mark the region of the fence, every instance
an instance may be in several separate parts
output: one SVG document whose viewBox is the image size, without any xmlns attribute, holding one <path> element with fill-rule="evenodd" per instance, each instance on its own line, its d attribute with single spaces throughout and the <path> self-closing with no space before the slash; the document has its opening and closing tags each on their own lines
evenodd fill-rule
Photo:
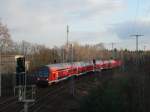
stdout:
<svg viewBox="0 0 150 112">
<path fill-rule="evenodd" d="M 1 89 L 2 93 L 1 91 L 2 96 L 9 96 L 13 95 L 13 89 L 15 85 L 15 74 L 2 74 L 1 87 Z"/>
</svg>

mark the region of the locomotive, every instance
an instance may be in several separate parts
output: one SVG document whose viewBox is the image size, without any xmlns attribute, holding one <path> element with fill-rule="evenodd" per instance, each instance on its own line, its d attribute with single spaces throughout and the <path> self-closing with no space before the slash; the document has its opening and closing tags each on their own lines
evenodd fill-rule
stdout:
<svg viewBox="0 0 150 112">
<path fill-rule="evenodd" d="M 105 69 L 111 69 L 121 66 L 121 64 L 122 64 L 120 60 L 94 60 L 96 61 L 82 62 L 84 61 L 79 62 L 67 63 L 62 63 L 46 65 L 42 67 L 38 70 L 36 74 L 37 74 L 36 83 L 39 84 L 45 84 L 52 85 L 50 84 L 55 83 L 66 79 L 73 76 L 77 76 L 85 74 L 92 71 L 99 71 Z"/>
</svg>

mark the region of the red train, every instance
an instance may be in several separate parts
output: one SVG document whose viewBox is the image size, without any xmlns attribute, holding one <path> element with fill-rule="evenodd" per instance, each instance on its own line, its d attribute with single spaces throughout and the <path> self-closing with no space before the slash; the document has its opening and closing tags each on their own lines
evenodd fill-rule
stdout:
<svg viewBox="0 0 150 112">
<path fill-rule="evenodd" d="M 86 73 L 91 71 L 95 71 L 105 69 L 110 69 L 115 68 L 121 66 L 121 61 L 119 60 L 107 60 L 101 61 L 103 60 L 97 60 L 93 65 L 93 61 L 87 62 L 80 62 L 66 63 L 52 64 L 41 67 L 37 72 L 37 84 L 52 84 L 52 83 L 61 81 L 66 79 L 72 76 L 78 76 Z"/>
</svg>

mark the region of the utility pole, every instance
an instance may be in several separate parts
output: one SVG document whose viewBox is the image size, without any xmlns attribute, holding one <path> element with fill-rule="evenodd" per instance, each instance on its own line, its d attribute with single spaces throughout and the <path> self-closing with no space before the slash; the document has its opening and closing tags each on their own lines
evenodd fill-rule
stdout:
<svg viewBox="0 0 150 112">
<path fill-rule="evenodd" d="M 69 41 L 69 25 L 67 25 L 67 60 L 71 63 L 72 75 L 70 79 L 71 79 L 70 82 L 70 92 L 73 97 L 75 93 L 75 91 L 74 84 L 75 86 L 74 81 L 74 75 L 76 74 L 73 74 L 73 68 L 74 70 L 73 61 L 73 57 L 74 59 L 73 54 L 73 44 L 70 44 Z"/>
<path fill-rule="evenodd" d="M 75 87 L 73 86 L 75 86 L 74 82 L 75 84 L 74 79 L 74 74 L 75 76 L 73 69 L 74 69 L 73 58 L 74 58 L 73 53 L 73 44 L 70 44 L 69 46 L 70 48 L 69 53 L 70 51 L 69 55 L 70 53 L 70 60 L 72 68 L 71 66 L 72 70 L 72 74 L 71 79 L 70 89 L 72 89 L 70 91 L 72 96 L 74 97 L 75 93 Z"/>
<path fill-rule="evenodd" d="M 138 49 L 139 44 L 138 40 L 139 42 L 139 37 L 143 36 L 145 35 L 135 34 L 130 36 L 134 36 L 136 39 L 136 50 L 138 53 L 139 47 Z"/>
<path fill-rule="evenodd" d="M 113 60 L 115 58 L 114 54 L 115 56 L 114 51 L 114 44 L 116 43 L 112 42 L 111 45 L 112 49 L 111 47 L 112 51 L 112 56 Z"/>
<path fill-rule="evenodd" d="M 114 43 L 112 41 L 112 52 L 114 48 Z"/>
<path fill-rule="evenodd" d="M 64 61 L 65 57 L 64 59 L 65 56 L 64 53 L 65 55 L 65 50 L 63 46 L 62 51 L 62 63 L 66 62 Z"/>
<path fill-rule="evenodd" d="M 146 51 L 146 45 L 144 45 L 144 51 Z"/>
<path fill-rule="evenodd" d="M 137 34 L 133 34 L 135 35 L 130 35 L 136 38 L 136 56 L 137 54 L 136 63 L 136 71 L 138 71 L 139 67 L 139 52 L 138 54 L 139 48 L 138 49 L 139 45 L 139 37 L 141 37 L 145 35 Z M 145 83 L 144 79 L 145 81 L 145 77 L 143 74 L 142 80 L 141 78 L 143 85 L 142 90 L 143 91 L 139 90 L 138 94 L 140 97 L 142 91 L 142 99 L 144 99 L 144 81 Z M 139 99 L 139 103 L 141 104 L 140 107 L 141 105 L 143 109 L 141 110 L 145 111 L 144 108 L 144 101 Z M 139 87 L 139 85 L 137 79 L 135 79 L 135 81 Z"/>
<path fill-rule="evenodd" d="M 1 81 L 2 77 L 1 71 L 2 69 L 1 68 L 2 62 L 1 64 L 2 60 L 1 55 L 1 50 L 0 52 L 0 98 L 2 95 L 2 79 Z"/>
<path fill-rule="evenodd" d="M 67 31 L 66 32 L 67 34 L 66 45 L 67 43 L 66 48 L 66 52 L 67 50 L 66 57 L 66 63 L 69 59 L 69 25 L 67 25 Z"/>
<path fill-rule="evenodd" d="M 69 38 L 68 40 L 69 36 L 69 25 L 67 25 L 67 46 L 68 48 L 69 40 Z"/>
</svg>

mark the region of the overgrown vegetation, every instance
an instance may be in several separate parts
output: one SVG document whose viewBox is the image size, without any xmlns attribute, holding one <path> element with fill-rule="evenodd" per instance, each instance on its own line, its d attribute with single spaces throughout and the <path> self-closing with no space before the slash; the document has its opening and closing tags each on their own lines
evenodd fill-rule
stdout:
<svg viewBox="0 0 150 112">
<path fill-rule="evenodd" d="M 150 82 L 150 57 L 150 53 L 146 52 L 140 52 L 136 53 L 125 51 L 123 57 L 124 65 L 122 69 L 118 71 L 115 72 L 111 79 L 109 77 L 109 81 L 105 76 L 99 80 L 99 86 L 97 87 L 93 90 L 91 90 L 89 95 L 83 98 L 81 102 L 81 106 L 80 110 L 83 112 L 149 112 L 150 110 L 150 106 L 149 108 L 150 102 L 150 86 L 149 88 Z"/>
<path fill-rule="evenodd" d="M 127 96 L 126 94 L 127 94 L 125 90 L 127 88 L 127 84 L 125 83 L 124 83 L 123 79 L 117 79 L 119 82 L 116 83 L 121 83 L 117 85 L 115 84 L 116 82 L 116 80 L 112 80 L 106 83 L 107 82 L 102 82 L 101 85 L 96 88 L 97 89 L 92 90 L 90 94 L 84 98 L 81 104 L 81 112 L 126 112 L 127 108 L 128 105 L 126 100 Z"/>
</svg>

